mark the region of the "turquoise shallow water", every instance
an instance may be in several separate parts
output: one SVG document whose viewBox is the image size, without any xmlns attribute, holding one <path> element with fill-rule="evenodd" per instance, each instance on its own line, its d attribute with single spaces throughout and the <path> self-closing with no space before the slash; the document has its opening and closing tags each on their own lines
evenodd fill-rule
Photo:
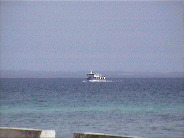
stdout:
<svg viewBox="0 0 184 138">
<path fill-rule="evenodd" d="M 68 138 L 72 138 L 72 134 L 76 132 L 87 132 L 102 133 L 118 135 L 126 135 L 146 137 L 183 137 L 183 79 L 114 79 L 106 83 L 91 83 L 83 82 L 84 79 L 1 79 L 0 92 L 0 127 L 17 127 L 45 129 L 54 129 L 56 132 L 56 137 Z"/>
</svg>

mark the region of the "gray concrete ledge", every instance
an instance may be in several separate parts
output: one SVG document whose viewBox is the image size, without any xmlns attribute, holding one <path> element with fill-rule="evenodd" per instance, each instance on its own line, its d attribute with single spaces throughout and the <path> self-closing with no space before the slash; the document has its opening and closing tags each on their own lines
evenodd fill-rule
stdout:
<svg viewBox="0 0 184 138">
<path fill-rule="evenodd" d="M 6 138 L 4 137 L 12 138 L 16 138 L 14 137 L 19 138 L 55 138 L 55 131 L 53 130 L 43 130 L 35 129 L 19 128 L 4 127 L 0 127 L 0 138 Z"/>
<path fill-rule="evenodd" d="M 73 138 L 139 138 L 141 137 L 131 136 L 118 136 L 105 134 L 91 133 L 74 133 L 73 136 Z"/>
</svg>

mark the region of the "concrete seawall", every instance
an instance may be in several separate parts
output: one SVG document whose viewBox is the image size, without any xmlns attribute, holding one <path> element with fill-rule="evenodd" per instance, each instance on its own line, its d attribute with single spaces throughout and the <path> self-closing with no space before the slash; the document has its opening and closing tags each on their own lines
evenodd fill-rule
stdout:
<svg viewBox="0 0 184 138">
<path fill-rule="evenodd" d="M 20 138 L 55 138 L 55 131 L 53 130 L 45 130 L 33 129 L 19 128 L 15 128 L 1 127 L 0 130 L 0 138 L 6 138 L 4 137 L 13 138 L 17 137 Z"/>
<path fill-rule="evenodd" d="M 141 137 L 129 136 L 117 136 L 113 135 L 103 134 L 89 133 L 74 133 L 73 136 L 73 138 L 139 138 Z"/>
</svg>

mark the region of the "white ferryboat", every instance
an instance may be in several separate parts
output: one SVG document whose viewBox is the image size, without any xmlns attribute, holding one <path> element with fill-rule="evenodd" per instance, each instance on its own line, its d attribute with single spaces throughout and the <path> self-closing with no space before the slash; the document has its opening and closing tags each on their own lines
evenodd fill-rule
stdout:
<svg viewBox="0 0 184 138">
<path fill-rule="evenodd" d="M 95 73 L 92 71 L 89 73 L 87 73 L 87 81 L 92 82 L 106 82 L 106 77 L 101 75 L 102 74 Z"/>
</svg>

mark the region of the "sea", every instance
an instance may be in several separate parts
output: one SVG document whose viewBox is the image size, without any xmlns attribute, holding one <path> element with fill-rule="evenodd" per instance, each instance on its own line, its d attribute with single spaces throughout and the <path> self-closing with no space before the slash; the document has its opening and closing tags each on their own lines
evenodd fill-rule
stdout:
<svg viewBox="0 0 184 138">
<path fill-rule="evenodd" d="M 134 136 L 148 138 L 180 138 L 184 137 L 184 95 L 183 78 L 121 78 L 123 79 L 114 78 L 102 83 L 92 83 L 84 81 L 86 79 L 80 78 L 36 78 L 32 79 L 28 78 L 10 79 L 11 78 L 6 79 L 0 78 L 0 127 L 32 128 L 36 129 L 55 130 L 56 134 L 56 138 L 72 138 L 74 133 L 98 133 L 125 136 Z"/>
</svg>

